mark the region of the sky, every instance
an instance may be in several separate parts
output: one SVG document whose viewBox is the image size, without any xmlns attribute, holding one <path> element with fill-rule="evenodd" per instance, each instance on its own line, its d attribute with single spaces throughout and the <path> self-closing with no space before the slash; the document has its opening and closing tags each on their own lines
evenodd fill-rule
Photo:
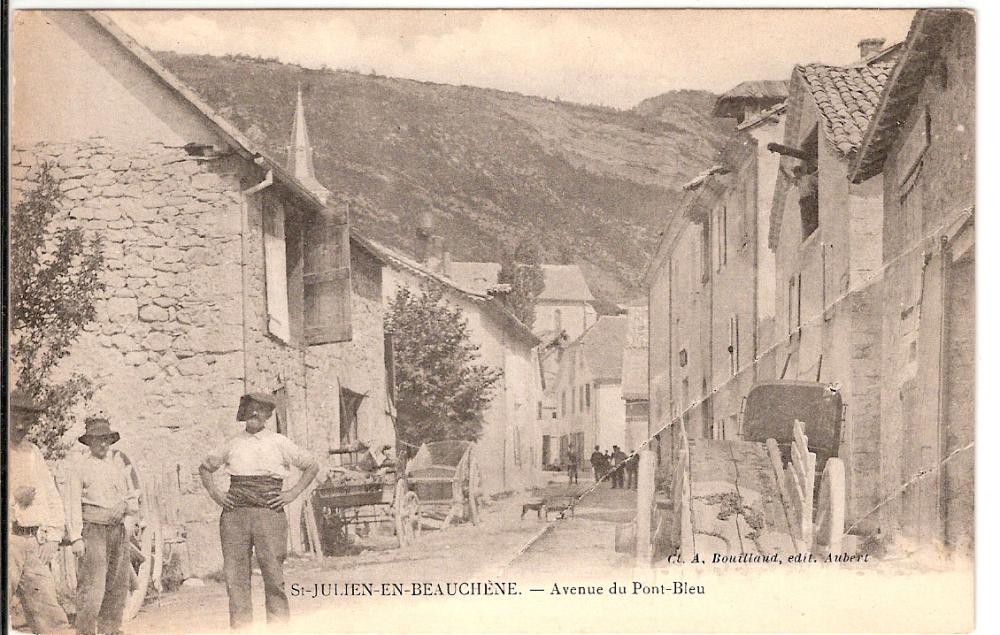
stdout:
<svg viewBox="0 0 1000 635">
<path fill-rule="evenodd" d="M 486 87 L 572 102 L 629 108 L 646 98 L 677 89 L 705 89 L 719 94 L 747 79 L 788 79 L 794 64 L 814 62 L 845 64 L 858 59 L 857 42 L 866 37 L 882 37 L 890 44 L 904 39 L 914 12 L 910 10 L 648 10 L 381 10 L 243 11 L 110 11 L 111 17 L 148 49 L 213 54 L 239 53 L 273 58 L 313 68 L 325 67 L 450 84 Z"/>
</svg>

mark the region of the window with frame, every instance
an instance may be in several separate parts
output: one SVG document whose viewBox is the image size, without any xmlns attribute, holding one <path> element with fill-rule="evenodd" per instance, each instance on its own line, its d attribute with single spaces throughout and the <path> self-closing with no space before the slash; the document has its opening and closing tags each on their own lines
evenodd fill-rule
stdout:
<svg viewBox="0 0 1000 635">
<path fill-rule="evenodd" d="M 591 408 L 591 384 L 587 383 L 589 384 L 585 384 L 585 403 L 588 410 Z"/>
<path fill-rule="evenodd" d="M 715 232 L 716 234 L 716 257 L 717 271 L 721 271 L 722 267 L 726 264 L 727 257 L 728 211 L 726 205 L 722 205 L 716 212 Z"/>
<path fill-rule="evenodd" d="M 285 230 L 285 206 L 280 197 L 268 193 L 262 199 L 263 207 L 262 213 L 265 280 L 265 292 L 268 322 L 267 327 L 268 333 L 286 343 L 291 343 L 291 331 L 288 295 L 288 282 L 287 253 Z"/>
</svg>

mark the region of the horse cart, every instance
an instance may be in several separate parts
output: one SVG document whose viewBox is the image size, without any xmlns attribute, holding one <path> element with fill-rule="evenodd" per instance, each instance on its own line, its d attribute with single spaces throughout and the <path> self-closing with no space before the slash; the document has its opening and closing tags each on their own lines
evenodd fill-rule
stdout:
<svg viewBox="0 0 1000 635">
<path fill-rule="evenodd" d="M 424 443 L 413 458 L 407 463 L 405 472 L 408 491 L 418 502 L 417 511 L 421 524 L 425 523 L 443 528 L 459 518 L 477 525 L 480 521 L 480 512 L 485 499 L 482 487 L 482 480 L 473 442 L 459 440 Z"/>
</svg>

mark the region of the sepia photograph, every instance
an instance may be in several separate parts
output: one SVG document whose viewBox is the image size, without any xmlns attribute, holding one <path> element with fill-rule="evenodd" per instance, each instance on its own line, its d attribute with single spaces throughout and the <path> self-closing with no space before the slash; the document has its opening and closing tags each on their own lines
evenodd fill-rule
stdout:
<svg viewBox="0 0 1000 635">
<path fill-rule="evenodd" d="M 772 9 L 54 9 L 5 7 L 8 45 L 5 162 L 5 628 L 8 632 L 94 635 L 255 632 L 314 633 L 972 632 L 976 624 L 976 11 L 956 8 Z"/>
</svg>

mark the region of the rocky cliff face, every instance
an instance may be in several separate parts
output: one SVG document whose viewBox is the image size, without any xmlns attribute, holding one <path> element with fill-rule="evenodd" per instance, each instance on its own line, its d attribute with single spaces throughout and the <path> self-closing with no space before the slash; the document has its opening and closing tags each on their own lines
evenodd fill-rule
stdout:
<svg viewBox="0 0 1000 635">
<path fill-rule="evenodd" d="M 710 163 L 722 143 L 718 123 L 708 116 L 712 95 L 685 90 L 684 98 L 626 111 L 579 105 L 472 87 L 443 85 L 338 71 L 313 70 L 267 60 L 157 53 L 163 62 L 212 106 L 278 157 L 285 156 L 297 88 L 301 84 L 318 178 L 328 188 L 355 198 L 353 224 L 373 237 L 413 253 L 413 229 L 418 213 L 430 209 L 456 260 L 497 259 L 501 250 L 530 234 L 542 240 L 546 261 L 580 263 L 599 299 L 620 301 L 635 292 L 659 229 L 673 207 L 680 186 Z"/>
</svg>

